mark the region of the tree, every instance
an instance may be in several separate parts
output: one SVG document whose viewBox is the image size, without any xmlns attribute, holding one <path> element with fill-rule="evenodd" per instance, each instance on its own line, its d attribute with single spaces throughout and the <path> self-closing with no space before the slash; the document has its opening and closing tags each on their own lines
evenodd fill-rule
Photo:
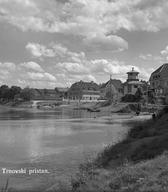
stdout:
<svg viewBox="0 0 168 192">
<path fill-rule="evenodd" d="M 20 94 L 21 90 L 21 88 L 17 86 L 12 86 L 9 91 L 9 99 L 13 99 L 12 100 L 14 99 L 16 95 Z"/>
<path fill-rule="evenodd" d="M 136 102 L 136 98 L 135 95 L 130 94 L 126 94 L 126 95 L 122 97 L 122 101 L 125 102 Z"/>
<path fill-rule="evenodd" d="M 0 98 L 4 99 L 8 99 L 9 95 L 9 87 L 6 85 L 2 85 L 0 88 Z"/>
<path fill-rule="evenodd" d="M 141 89 L 139 88 L 138 88 L 135 94 L 136 101 L 138 102 L 143 98 L 143 94 Z"/>
<path fill-rule="evenodd" d="M 3 100 L 8 100 L 6 101 L 13 100 L 15 96 L 15 95 L 19 94 L 21 92 L 21 88 L 16 86 L 12 86 L 10 89 L 7 85 L 2 85 L 0 88 L 0 98 Z"/>
<path fill-rule="evenodd" d="M 30 101 L 32 97 L 32 93 L 30 88 L 25 88 L 21 91 L 20 96 L 24 101 Z"/>
</svg>

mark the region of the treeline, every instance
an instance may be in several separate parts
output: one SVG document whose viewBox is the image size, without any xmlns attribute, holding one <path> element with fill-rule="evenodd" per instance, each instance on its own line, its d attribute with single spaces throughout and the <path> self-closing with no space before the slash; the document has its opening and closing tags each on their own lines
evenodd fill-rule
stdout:
<svg viewBox="0 0 168 192">
<path fill-rule="evenodd" d="M 0 88 L 0 100 L 1 102 L 5 102 L 17 100 L 27 101 L 31 100 L 31 95 L 32 97 L 31 90 L 30 88 L 26 88 L 22 89 L 21 87 L 17 86 L 13 86 L 9 87 L 6 85 L 2 85 Z"/>
</svg>

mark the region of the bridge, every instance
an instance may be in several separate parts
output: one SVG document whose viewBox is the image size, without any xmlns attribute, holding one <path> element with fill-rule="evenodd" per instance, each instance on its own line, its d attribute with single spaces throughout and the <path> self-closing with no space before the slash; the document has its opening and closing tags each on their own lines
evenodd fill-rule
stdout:
<svg viewBox="0 0 168 192">
<path fill-rule="evenodd" d="M 32 107 L 37 107 L 39 103 L 40 105 L 40 103 L 47 104 L 55 104 L 53 103 L 57 104 L 63 101 L 59 100 L 32 100 Z"/>
</svg>

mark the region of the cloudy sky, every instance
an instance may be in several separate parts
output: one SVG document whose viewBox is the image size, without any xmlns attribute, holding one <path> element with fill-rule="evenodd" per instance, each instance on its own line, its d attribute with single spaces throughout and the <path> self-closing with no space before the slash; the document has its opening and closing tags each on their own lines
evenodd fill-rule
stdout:
<svg viewBox="0 0 168 192">
<path fill-rule="evenodd" d="M 148 80 L 150 73 L 155 69 L 168 60 L 168 0 L 0 0 L 0 84 L 17 85 L 23 87 L 27 86 L 41 88 L 50 88 L 68 86 L 72 83 L 80 80 L 89 81 L 94 81 L 98 83 L 104 82 L 109 79 L 110 74 L 114 77 L 123 81 L 126 79 L 126 72 L 130 70 L 133 65 L 140 73 L 140 79 Z"/>
</svg>

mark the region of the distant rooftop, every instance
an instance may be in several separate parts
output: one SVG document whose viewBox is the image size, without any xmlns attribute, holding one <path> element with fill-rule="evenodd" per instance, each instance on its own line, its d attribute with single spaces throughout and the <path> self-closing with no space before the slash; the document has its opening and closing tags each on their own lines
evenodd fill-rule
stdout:
<svg viewBox="0 0 168 192">
<path fill-rule="evenodd" d="M 89 82 L 80 81 L 78 82 L 77 82 L 71 85 L 70 90 L 75 89 L 90 90 L 95 90 L 95 91 L 99 90 L 99 88 L 98 84 L 97 84 L 94 82 L 93 81 Z"/>
<path fill-rule="evenodd" d="M 110 80 L 105 83 L 104 82 L 101 86 L 101 88 L 105 88 L 109 83 L 112 83 L 115 87 L 116 88 L 118 89 L 122 87 L 122 83 L 121 80 L 115 79 L 111 79 L 110 77 Z"/>
</svg>

